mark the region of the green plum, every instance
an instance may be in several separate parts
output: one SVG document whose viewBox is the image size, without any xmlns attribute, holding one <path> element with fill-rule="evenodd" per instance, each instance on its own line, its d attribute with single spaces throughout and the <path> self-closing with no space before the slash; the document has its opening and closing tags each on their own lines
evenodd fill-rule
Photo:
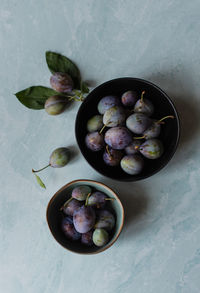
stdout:
<svg viewBox="0 0 200 293">
<path fill-rule="evenodd" d="M 70 151 L 69 149 L 65 147 L 61 147 L 56 149 L 51 153 L 49 163 L 48 165 L 38 170 L 36 170 L 32 169 L 32 172 L 35 173 L 39 172 L 49 167 L 50 166 L 54 168 L 60 168 L 65 166 L 69 162 L 70 156 Z M 42 187 L 46 188 L 44 184 L 40 178 L 40 177 L 35 174 L 37 181 L 41 187 Z"/>
<path fill-rule="evenodd" d="M 49 161 L 50 166 L 56 168 L 60 168 L 64 166 L 68 163 L 69 159 L 69 153 L 70 153 L 68 148 L 62 147 L 61 148 L 57 148 L 57 149 L 53 151 L 50 157 L 50 163 Z"/>
<path fill-rule="evenodd" d="M 107 231 L 103 229 L 95 229 L 93 233 L 93 234 L 92 238 L 95 245 L 99 247 L 104 246 L 109 240 L 109 235 Z"/>
<path fill-rule="evenodd" d="M 144 162 L 142 158 L 138 155 L 127 155 L 123 157 L 120 163 L 121 167 L 123 170 L 125 172 L 130 175 L 135 175 L 139 174 L 142 170 L 144 165 Z"/>
<path fill-rule="evenodd" d="M 139 149 L 141 154 L 145 157 L 149 159 L 156 159 L 160 157 L 161 157 L 164 151 L 163 145 L 161 141 L 157 139 L 148 139 L 141 145 Z"/>
<path fill-rule="evenodd" d="M 87 125 L 87 130 L 90 132 L 95 132 L 100 130 L 103 126 L 103 116 L 99 115 L 96 115 L 94 116 L 88 120 Z"/>
<path fill-rule="evenodd" d="M 55 95 L 50 97 L 46 100 L 44 107 L 46 111 L 49 115 L 57 115 L 63 112 L 68 102 L 67 98 L 59 95 Z"/>
</svg>

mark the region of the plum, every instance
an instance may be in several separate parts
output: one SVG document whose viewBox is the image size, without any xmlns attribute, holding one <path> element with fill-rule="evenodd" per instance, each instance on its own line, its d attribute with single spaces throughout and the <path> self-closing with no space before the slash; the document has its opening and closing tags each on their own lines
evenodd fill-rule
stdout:
<svg viewBox="0 0 200 293">
<path fill-rule="evenodd" d="M 103 123 L 108 127 L 113 127 L 118 126 L 123 124 L 126 118 L 126 116 L 123 108 L 118 106 L 114 106 L 106 110 L 106 111 L 103 116 Z"/>
<path fill-rule="evenodd" d="M 55 95 L 50 97 L 46 100 L 44 107 L 46 111 L 49 115 L 57 115 L 63 112 L 65 108 L 68 101 L 65 97 L 59 95 Z"/>
<path fill-rule="evenodd" d="M 97 215 L 95 226 L 95 228 L 102 228 L 109 231 L 110 230 L 112 230 L 115 224 L 115 218 L 112 213 L 106 210 L 100 210 L 96 213 Z"/>
<path fill-rule="evenodd" d="M 113 127 L 106 131 L 105 136 L 105 141 L 111 148 L 120 150 L 123 149 L 131 143 L 132 139 L 131 133 L 129 131 L 126 127 Z"/>
<path fill-rule="evenodd" d="M 130 91 L 126 91 L 125 94 L 124 92 L 121 98 L 121 101 L 123 105 L 128 107 L 133 106 L 134 106 L 136 102 L 138 99 L 138 95 L 136 91 L 134 91 L 128 90 Z"/>
<path fill-rule="evenodd" d="M 158 137 L 160 135 L 161 129 L 161 124 L 163 124 L 166 122 L 162 122 L 166 119 L 170 119 L 168 118 L 174 119 L 174 116 L 170 115 L 166 116 L 159 120 L 153 120 L 152 124 L 147 128 L 143 134 L 143 137 L 139 137 L 142 138 L 149 139 Z"/>
<path fill-rule="evenodd" d="M 110 166 L 115 166 L 119 165 L 122 157 L 123 157 L 123 153 L 121 151 L 112 149 L 107 146 L 105 151 L 103 155 L 103 159 L 106 164 Z"/>
<path fill-rule="evenodd" d="M 94 116 L 88 120 L 87 125 L 87 130 L 90 132 L 95 132 L 100 130 L 103 126 L 103 117 L 100 115 L 96 115 Z"/>
<path fill-rule="evenodd" d="M 107 243 L 109 239 L 109 235 L 107 231 L 103 229 L 95 229 L 93 233 L 93 236 L 92 236 L 94 244 L 99 247 L 103 246 Z"/>
<path fill-rule="evenodd" d="M 161 157 L 164 151 L 163 145 L 161 141 L 157 139 L 153 138 L 155 139 L 149 139 L 144 142 L 140 147 L 140 153 L 145 157 L 149 159 L 156 159 L 160 157 Z"/>
<path fill-rule="evenodd" d="M 94 227 L 95 221 L 96 216 L 94 211 L 92 207 L 83 205 L 84 206 L 82 206 L 74 212 L 73 217 L 73 222 L 76 230 L 80 233 L 86 233 L 92 229 Z"/>
<path fill-rule="evenodd" d="M 143 134 L 144 131 L 149 127 L 152 122 L 152 120 L 148 117 L 145 115 L 141 113 L 134 113 L 127 118 L 126 123 L 127 128 L 133 132 L 134 133 L 139 134 Z"/>
<path fill-rule="evenodd" d="M 89 186 L 83 185 L 75 187 L 72 191 L 72 198 L 73 198 L 79 201 L 83 201 L 86 200 L 86 199 L 88 195 L 89 194 L 90 194 L 92 190 Z"/>
<path fill-rule="evenodd" d="M 91 150 L 94 151 L 100 151 L 104 146 L 105 145 L 103 137 L 101 133 L 97 132 L 93 132 L 88 134 L 87 135 L 85 139 L 86 146 Z"/>
<path fill-rule="evenodd" d="M 81 238 L 81 234 L 77 231 L 76 230 L 74 227 L 73 221 L 71 217 L 66 217 L 62 220 L 61 227 L 61 228 L 67 238 L 74 241 L 79 240 Z"/>
<path fill-rule="evenodd" d="M 138 155 L 127 155 L 123 157 L 120 163 L 122 170 L 128 174 L 133 175 L 139 174 L 142 171 L 144 163 L 143 159 Z"/>
<path fill-rule="evenodd" d="M 50 159 L 49 163 L 51 167 L 56 168 L 60 168 L 64 166 L 68 163 L 70 156 L 70 152 L 68 148 L 62 147 L 60 148 L 58 148 L 53 151 L 50 157 Z"/>
<path fill-rule="evenodd" d="M 151 116 L 152 115 L 154 111 L 154 107 L 151 101 L 143 97 L 145 93 L 145 91 L 143 91 L 141 95 L 141 96 L 140 100 L 137 101 L 134 108 L 134 112 L 138 113 L 142 113 L 148 116 Z"/>
<path fill-rule="evenodd" d="M 53 74 L 50 79 L 50 83 L 52 87 L 52 88 L 58 92 L 65 93 L 70 93 L 72 91 L 74 84 L 72 79 L 67 73 L 57 72 Z"/>
<path fill-rule="evenodd" d="M 79 201 L 75 199 L 71 198 L 69 199 L 71 200 L 69 200 L 65 203 L 61 209 L 64 213 L 65 214 L 71 216 L 73 216 L 74 211 L 83 205 L 82 204 L 80 201 Z"/>
<path fill-rule="evenodd" d="M 104 114 L 108 109 L 114 106 L 120 106 L 121 103 L 120 102 L 119 98 L 116 96 L 109 95 L 104 97 L 99 101 L 99 102 L 97 107 L 100 114 Z"/>
<path fill-rule="evenodd" d="M 95 208 L 99 209 L 104 207 L 107 201 L 112 200 L 114 199 L 109 197 L 104 193 L 99 191 L 96 191 L 94 192 L 89 196 L 87 204 L 89 206 L 95 207 Z"/>
<path fill-rule="evenodd" d="M 135 154 L 139 152 L 139 148 L 141 144 L 141 141 L 139 140 L 133 140 L 125 149 L 125 151 L 127 155 L 131 155 Z"/>
<path fill-rule="evenodd" d="M 92 246 L 94 244 L 92 239 L 93 233 L 93 231 L 88 231 L 87 233 L 83 233 L 81 236 L 81 240 L 82 244 L 86 245 L 87 246 Z"/>
</svg>

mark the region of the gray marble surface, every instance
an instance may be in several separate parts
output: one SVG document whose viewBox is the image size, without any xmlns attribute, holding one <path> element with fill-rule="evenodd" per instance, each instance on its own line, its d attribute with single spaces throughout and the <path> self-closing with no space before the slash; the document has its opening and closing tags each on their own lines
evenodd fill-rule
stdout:
<svg viewBox="0 0 200 293">
<path fill-rule="evenodd" d="M 1 63 L 0 78 L 1 82 L 0 93 L 0 143 L 1 147 L 0 158 L 1 166 L 0 170 L 1 186 L 0 209 L 0 291 L 7 293 L 93 293 L 132 293 L 200 293 L 200 182 L 199 178 L 200 166 L 199 146 L 200 76 L 200 1 L 172 0 L 168 1 L 150 0 L 100 1 L 60 0 L 56 1 L 38 0 L 1 0 L 0 11 L 0 55 Z M 29 110 L 21 105 L 13 94 L 29 86 L 39 84 L 49 86 L 50 74 L 45 62 L 45 53 L 48 50 L 60 52 L 74 60 L 80 67 L 84 79 L 93 81 L 93 87 L 115 77 L 130 76 L 143 78 L 154 82 L 169 94 L 177 107 L 181 120 L 182 132 L 179 147 L 175 155 L 165 169 L 148 179 L 135 183 L 121 183 L 104 178 L 94 171 L 86 162 L 78 151 L 74 134 L 74 123 L 79 104 L 74 104 L 64 113 L 57 117 L 48 116 L 44 111 Z M 77 255 L 66 251 L 54 241 L 48 229 L 45 217 L 47 203 L 53 194 L 62 186 L 71 180 L 80 178 L 93 179 L 106 183 L 117 191 L 125 207 L 126 219 L 124 229 L 118 240 L 110 249 L 98 255 L 90 256 Z M 30 168 L 39 168 L 47 163 L 49 155 L 54 148 L 67 145 L 72 147 L 77 154 L 67 167 L 57 170 L 48 168 L 41 176 L 48 187 L 45 191 L 36 185 Z"/>
</svg>

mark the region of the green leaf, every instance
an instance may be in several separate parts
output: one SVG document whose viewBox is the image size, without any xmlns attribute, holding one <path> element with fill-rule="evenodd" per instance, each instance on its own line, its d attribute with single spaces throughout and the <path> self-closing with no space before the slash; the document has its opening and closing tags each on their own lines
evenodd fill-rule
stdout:
<svg viewBox="0 0 200 293">
<path fill-rule="evenodd" d="M 45 101 L 51 96 L 54 95 L 59 95 L 59 93 L 49 88 L 41 86 L 33 86 L 16 93 L 15 95 L 22 104 L 27 107 L 33 109 L 39 110 L 44 108 Z"/>
<path fill-rule="evenodd" d="M 89 89 L 86 82 L 81 81 L 81 89 L 82 93 L 89 93 Z"/>
<path fill-rule="evenodd" d="M 53 74 L 56 72 L 61 72 L 66 73 L 70 75 L 74 83 L 74 85 L 76 89 L 80 89 L 80 82 L 81 78 L 80 76 L 80 72 L 77 66 L 68 58 L 60 54 L 54 52 L 48 51 L 46 53 L 46 61 L 49 69 Z"/>
<path fill-rule="evenodd" d="M 45 185 L 39 176 L 35 174 L 37 182 L 41 187 L 46 189 L 46 186 Z"/>
</svg>

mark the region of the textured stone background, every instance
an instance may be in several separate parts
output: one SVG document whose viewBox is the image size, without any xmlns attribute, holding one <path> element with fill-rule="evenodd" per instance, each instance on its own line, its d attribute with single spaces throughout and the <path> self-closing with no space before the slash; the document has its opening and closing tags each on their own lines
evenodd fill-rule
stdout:
<svg viewBox="0 0 200 293">
<path fill-rule="evenodd" d="M 200 293 L 200 204 L 199 157 L 200 65 L 199 51 L 200 45 L 200 0 L 171 0 L 167 1 L 153 0 L 112 0 L 59 0 L 55 1 L 45 0 L 1 0 L 0 13 L 0 79 L 1 83 L 0 90 L 0 143 L 1 147 L 0 158 L 1 166 L 0 171 L 1 185 L 0 208 L 0 291 L 7 293 L 93 293 L 148 293 Z M 50 117 L 43 111 L 33 111 L 22 106 L 12 94 L 31 85 L 39 84 L 48 86 L 50 74 L 45 63 L 45 50 L 57 51 L 71 57 L 79 66 L 85 80 L 93 80 L 94 86 L 115 77 L 130 76 L 148 79 L 163 88 L 172 98 L 180 114 L 182 126 L 182 137 L 176 154 L 166 168 L 151 178 L 137 183 L 119 183 L 102 177 L 89 167 L 80 154 L 65 168 L 59 170 L 47 169 L 41 176 L 47 185 L 46 192 L 37 186 L 31 173 L 31 168 L 39 168 L 47 163 L 50 152 L 58 146 L 71 146 L 77 151 L 73 128 L 76 114 L 79 104 L 72 106 L 69 110 L 58 117 Z M 82 178 L 87 178 L 99 180 L 108 184 L 119 193 L 126 210 L 126 223 L 122 234 L 113 247 L 101 254 L 94 256 L 82 256 L 67 252 L 54 241 L 47 227 L 45 216 L 47 203 L 54 192 L 69 181 Z"/>
</svg>

